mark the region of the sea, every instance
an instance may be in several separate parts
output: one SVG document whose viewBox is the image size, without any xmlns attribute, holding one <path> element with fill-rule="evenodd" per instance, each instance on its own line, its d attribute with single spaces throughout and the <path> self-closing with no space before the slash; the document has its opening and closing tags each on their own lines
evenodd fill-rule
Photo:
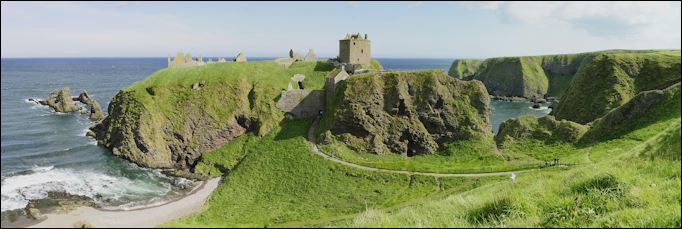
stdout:
<svg viewBox="0 0 682 229">
<path fill-rule="evenodd" d="M 55 192 L 87 197 L 93 200 L 97 206 L 107 209 L 126 209 L 155 204 L 180 196 L 199 183 L 194 181 L 167 176 L 157 170 L 142 168 L 112 155 L 110 151 L 96 144 L 95 140 L 85 136 L 88 127 L 93 124 L 87 116 L 76 113 L 64 114 L 53 112 L 47 107 L 35 104 L 28 99 L 43 99 L 53 90 L 64 87 L 69 87 L 73 96 L 84 90 L 101 104 L 105 112 L 112 97 L 122 88 L 149 75 L 158 70 L 166 67 L 166 58 L 2 58 L 1 63 L 1 142 L 1 200 L 2 212 L 23 209 L 32 200 L 47 199 L 50 192 Z M 550 108 L 533 109 L 531 102 L 516 102 L 492 101 L 492 121 L 494 132 L 504 120 L 523 115 L 543 116 L 549 114 Z M 442 69 L 447 71 L 453 59 L 401 59 L 377 58 L 386 69 L 405 70 L 428 69 Z M 275 58 L 249 58 L 250 61 Z"/>
</svg>

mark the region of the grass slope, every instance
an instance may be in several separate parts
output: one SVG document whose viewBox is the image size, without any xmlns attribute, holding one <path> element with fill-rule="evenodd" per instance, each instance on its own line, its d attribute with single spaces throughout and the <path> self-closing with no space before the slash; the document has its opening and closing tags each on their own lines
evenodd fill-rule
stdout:
<svg viewBox="0 0 682 229">
<path fill-rule="evenodd" d="M 264 133 L 279 122 L 278 110 L 271 106 L 279 95 L 281 90 L 286 90 L 291 78 L 294 74 L 303 74 L 307 78 L 302 82 L 307 89 L 321 89 L 324 84 L 324 78 L 329 71 L 333 70 L 333 66 L 325 62 L 296 62 L 288 68 L 284 68 L 271 61 L 256 61 L 254 62 L 232 62 L 218 63 L 202 66 L 174 69 L 170 68 L 159 70 L 143 80 L 134 83 L 122 90 L 134 92 L 136 97 L 152 115 L 156 119 L 167 119 L 177 127 L 183 126 L 188 114 L 182 113 L 182 106 L 188 103 L 197 104 L 202 104 L 208 114 L 217 121 L 228 121 L 235 112 L 251 109 L 243 105 L 248 105 L 250 101 L 243 101 L 254 87 L 256 93 L 262 101 L 250 110 L 263 120 Z M 202 81 L 206 84 L 203 89 L 198 91 L 191 90 L 192 84 Z M 147 88 L 154 91 L 154 95 L 150 95 Z"/>
<path fill-rule="evenodd" d="M 519 174 L 515 182 L 502 182 L 481 187 L 465 193 L 453 195 L 445 198 L 403 208 L 389 213 L 381 210 L 369 210 L 359 215 L 353 220 L 325 226 L 379 227 L 675 227 L 680 228 L 680 174 L 679 149 L 670 151 L 679 160 L 670 160 L 666 157 L 648 157 L 650 146 L 666 148 L 663 144 L 673 141 L 679 146 L 679 132 L 680 118 L 660 122 L 632 132 L 624 138 L 600 143 L 585 149 L 583 156 L 590 158 L 607 158 L 598 163 L 584 165 L 573 168 L 555 168 L 536 173 Z M 640 136 L 650 136 L 644 141 L 636 139 Z M 676 140 L 669 140 L 676 136 Z M 636 155 L 648 155 L 642 157 Z"/>
<path fill-rule="evenodd" d="M 623 52 L 599 53 L 588 63 L 584 64 L 578 71 L 562 98 L 558 106 L 552 113 L 559 119 L 566 119 L 584 124 L 604 115 L 611 110 L 626 103 L 638 93 L 647 90 L 658 89 L 669 82 L 680 79 L 680 63 L 679 50 L 675 56 L 667 51 L 660 51 L 658 52 Z"/>
<path fill-rule="evenodd" d="M 217 163 L 232 169 L 209 199 L 205 211 L 187 218 L 168 223 L 163 226 L 178 227 L 266 227 L 295 222 L 299 225 L 306 224 L 305 222 L 358 213 L 369 207 L 376 208 L 385 208 L 417 198 L 423 198 L 457 186 L 463 191 L 482 184 L 495 178 L 487 178 L 477 182 L 475 178 L 439 178 L 370 172 L 347 167 L 334 163 L 312 153 L 304 137 L 309 126 L 310 119 L 301 119 L 285 123 L 264 137 L 241 136 L 246 139 L 236 141 L 225 146 L 221 149 L 207 154 L 199 166 L 210 167 L 209 163 Z M 234 163 L 235 154 L 243 150 L 245 156 L 239 163 Z"/>
<path fill-rule="evenodd" d="M 479 67 L 483 60 L 471 59 L 458 59 L 453 61 L 448 71 L 448 75 L 449 75 L 458 79 L 467 79 L 476 73 Z"/>
</svg>

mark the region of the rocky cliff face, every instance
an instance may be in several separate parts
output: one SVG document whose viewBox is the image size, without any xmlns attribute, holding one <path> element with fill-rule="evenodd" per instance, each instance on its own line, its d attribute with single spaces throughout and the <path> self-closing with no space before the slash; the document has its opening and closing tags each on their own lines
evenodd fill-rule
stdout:
<svg viewBox="0 0 682 229">
<path fill-rule="evenodd" d="M 256 100 L 262 100 L 261 95 L 244 82 L 232 86 L 230 90 L 214 90 L 218 87 L 230 88 L 227 84 L 215 85 L 206 85 L 200 90 L 193 90 L 188 98 L 174 105 L 180 117 L 167 117 L 152 109 L 142 102 L 136 91 L 121 91 L 112 100 L 109 106 L 109 116 L 99 125 L 94 127 L 99 143 L 112 150 L 113 154 L 124 158 L 146 167 L 155 168 L 171 168 L 188 171 L 192 169 L 203 152 L 212 150 L 249 131 L 259 132 L 261 120 L 253 115 L 250 105 L 255 105 Z M 244 101 L 232 114 L 224 114 L 228 117 L 216 117 L 209 112 L 211 104 L 198 102 L 195 98 L 209 95 L 219 98 L 230 98 L 228 102 L 235 100 Z M 220 94 L 231 92 L 235 94 Z M 277 113 L 271 115 L 277 116 Z"/>
<path fill-rule="evenodd" d="M 638 93 L 644 91 L 664 88 L 680 80 L 680 61 L 679 52 L 675 55 L 652 52 L 646 53 L 602 53 L 592 58 L 579 69 L 570 85 L 553 113 L 559 119 L 565 119 L 581 123 L 587 123 L 604 115 L 611 110 L 626 103 Z"/>
<path fill-rule="evenodd" d="M 285 113 L 275 107 L 276 99 L 286 87 L 292 75 L 303 73 L 313 89 L 320 89 L 323 77 L 332 69 L 330 65 L 323 62 L 296 62 L 287 69 L 270 61 L 257 61 L 255 62 L 227 62 L 198 67 L 163 69 L 140 81 L 136 82 L 120 91 L 109 104 L 109 115 L 98 125 L 92 128 L 99 143 L 112 151 L 113 154 L 145 167 L 156 168 L 167 168 L 182 174 L 191 172 L 203 153 L 217 148 L 229 142 L 234 138 L 248 132 L 258 135 L 264 135 L 279 124 Z"/>
<path fill-rule="evenodd" d="M 441 71 L 421 71 L 417 72 L 393 72 L 378 74 L 369 74 L 355 75 L 342 82 L 335 92 L 335 97 L 327 109 L 327 113 L 321 123 L 323 143 L 330 138 L 338 138 L 356 151 L 382 154 L 391 152 L 410 156 L 420 154 L 431 154 L 437 152 L 440 145 L 447 142 L 474 138 L 490 135 L 490 99 L 483 84 L 478 81 L 463 81 L 451 78 Z"/>
</svg>

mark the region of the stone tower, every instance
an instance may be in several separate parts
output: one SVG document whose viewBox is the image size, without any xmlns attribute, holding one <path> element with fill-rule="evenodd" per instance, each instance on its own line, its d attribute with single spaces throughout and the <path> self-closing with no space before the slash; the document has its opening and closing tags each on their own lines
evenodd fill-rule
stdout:
<svg viewBox="0 0 682 229">
<path fill-rule="evenodd" d="M 343 63 L 356 64 L 370 64 L 371 59 L 370 44 L 370 40 L 368 40 L 366 33 L 363 38 L 360 33 L 356 34 L 347 34 L 345 38 L 339 41 L 339 61 Z"/>
</svg>

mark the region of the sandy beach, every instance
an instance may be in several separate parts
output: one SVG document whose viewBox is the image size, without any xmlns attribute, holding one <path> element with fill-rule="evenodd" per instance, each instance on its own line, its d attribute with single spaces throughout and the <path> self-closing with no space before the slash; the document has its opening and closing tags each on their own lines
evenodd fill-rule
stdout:
<svg viewBox="0 0 682 229">
<path fill-rule="evenodd" d="M 54 213 L 45 215 L 46 219 L 29 227 L 43 228 L 48 227 L 78 227 L 84 224 L 93 227 L 154 227 L 165 222 L 195 213 L 201 210 L 204 203 L 219 184 L 221 178 L 215 178 L 205 182 L 192 192 L 180 199 L 163 204 L 158 206 L 148 207 L 132 210 L 120 210 L 114 211 L 97 209 L 90 207 L 80 207 L 67 213 Z"/>
</svg>

